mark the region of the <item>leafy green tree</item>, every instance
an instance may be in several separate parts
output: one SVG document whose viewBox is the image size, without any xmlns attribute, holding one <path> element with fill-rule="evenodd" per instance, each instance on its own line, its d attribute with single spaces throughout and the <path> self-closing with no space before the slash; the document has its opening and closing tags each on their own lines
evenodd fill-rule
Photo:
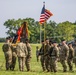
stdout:
<svg viewBox="0 0 76 75">
<path fill-rule="evenodd" d="M 28 23 L 29 35 L 30 42 L 38 42 L 39 40 L 39 33 L 40 29 L 39 31 L 40 27 L 39 29 L 39 23 L 34 20 L 35 19 L 29 18 L 25 18 L 27 19 L 17 19 L 19 20 L 11 19 L 7 20 L 4 24 L 4 27 L 5 25 L 8 30 L 7 32 L 6 32 L 8 36 L 12 36 L 13 37 L 16 33 L 18 29 L 21 25 L 22 23 L 26 21 Z"/>
<path fill-rule="evenodd" d="M 56 22 L 50 20 L 50 21 L 45 23 L 45 36 L 47 38 L 51 38 L 51 37 L 58 41 L 59 43 L 60 41 L 60 40 L 64 38 L 65 39 L 68 41 L 74 39 L 72 38 L 76 38 L 76 22 L 74 23 L 72 23 L 68 21 L 57 24 Z M 34 20 L 33 18 L 29 18 L 21 19 L 19 18 L 18 20 L 12 19 L 7 20 L 4 24 L 4 26 L 8 29 L 6 33 L 9 35 L 7 36 L 12 36 L 13 37 L 16 33 L 18 29 L 21 25 L 22 23 L 26 21 L 28 23 L 29 37 L 31 43 L 35 43 L 39 42 L 40 38 L 40 27 L 39 22 Z M 41 32 L 42 30 L 42 40 L 44 37 L 44 28 L 43 30 L 44 26 L 44 25 L 40 26 L 42 27 Z"/>
<path fill-rule="evenodd" d="M 70 22 L 66 21 L 66 22 L 59 23 L 57 26 L 56 32 L 57 31 L 58 31 L 58 35 L 61 36 L 61 40 L 63 38 L 67 40 L 68 41 L 73 39 L 74 37 L 73 38 L 74 30 L 74 25 Z"/>
</svg>

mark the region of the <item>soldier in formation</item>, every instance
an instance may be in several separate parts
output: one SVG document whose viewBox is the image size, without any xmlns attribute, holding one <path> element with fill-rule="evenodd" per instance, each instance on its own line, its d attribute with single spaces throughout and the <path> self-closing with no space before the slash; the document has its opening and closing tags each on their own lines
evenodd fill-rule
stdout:
<svg viewBox="0 0 76 75">
<path fill-rule="evenodd" d="M 67 45 L 65 40 L 62 40 L 61 44 L 62 42 L 62 44 L 60 52 L 60 63 L 62 64 L 63 68 L 63 72 L 66 72 L 67 70 L 67 62 L 66 64 L 69 54 L 69 47 Z"/>
<path fill-rule="evenodd" d="M 73 71 L 73 60 L 74 58 L 74 63 L 76 63 L 75 58 L 75 51 L 76 45 L 74 44 L 72 48 L 72 43 L 70 43 L 67 45 L 65 40 L 62 40 L 61 43 L 63 45 L 58 45 L 56 41 L 49 41 L 49 39 L 44 40 L 46 41 L 42 41 L 42 45 L 39 51 L 38 56 L 40 56 L 40 60 L 43 71 L 45 71 L 49 72 L 49 71 L 53 72 L 57 72 L 57 63 L 59 58 L 60 63 L 61 63 L 63 68 L 63 72 L 67 72 L 67 64 L 69 67 L 69 71 Z M 29 43 L 29 40 L 28 39 L 24 39 L 23 36 L 20 41 L 21 42 L 16 45 L 13 45 L 10 40 L 10 38 L 6 38 L 6 43 L 3 44 L 2 48 L 5 56 L 6 64 L 6 70 L 14 70 L 16 62 L 16 58 L 18 57 L 19 66 L 19 70 L 22 71 L 24 71 L 24 66 L 26 65 L 27 72 L 28 71 L 30 71 L 30 63 L 32 55 L 32 53 L 31 55 L 32 51 L 31 47 Z M 38 47 L 37 48 L 38 50 Z"/>
<path fill-rule="evenodd" d="M 50 48 L 49 53 L 51 54 L 50 57 L 50 68 L 51 66 L 50 70 L 51 68 L 51 72 L 57 72 L 57 62 L 59 55 L 59 50 L 57 46 L 57 44 L 54 40 L 52 50 Z"/>
<path fill-rule="evenodd" d="M 4 54 L 6 62 L 6 70 L 10 70 L 9 69 L 11 70 L 12 60 L 12 51 L 9 38 L 10 37 L 6 38 L 6 43 L 4 43 L 2 47 Z"/>
<path fill-rule="evenodd" d="M 73 71 L 73 65 L 72 61 L 73 63 L 74 54 L 74 50 L 72 46 L 72 43 L 70 43 L 68 44 L 69 48 L 69 54 L 67 62 L 68 62 L 69 67 L 69 71 Z"/>
<path fill-rule="evenodd" d="M 27 55 L 28 54 L 26 45 L 23 40 L 22 38 L 20 41 L 20 43 L 18 43 L 17 48 L 17 53 L 19 65 L 19 69 L 20 71 L 24 71 L 25 62 Z"/>
<path fill-rule="evenodd" d="M 50 70 L 50 60 L 49 55 L 46 55 L 45 58 L 45 65 L 48 73 Z M 49 39 L 47 39 L 46 38 L 45 43 L 44 55 L 47 54 L 50 48 Z"/>
<path fill-rule="evenodd" d="M 29 45 L 29 40 L 27 38 L 26 41 L 27 53 L 28 53 L 26 57 L 25 63 L 27 71 L 30 71 L 30 63 L 32 56 L 32 49 L 30 43 Z"/>
<path fill-rule="evenodd" d="M 43 71 L 46 71 L 45 61 L 44 52 L 45 48 L 44 50 L 45 43 L 42 39 L 41 45 L 42 44 L 40 49 L 39 52 L 40 60 Z"/>
<path fill-rule="evenodd" d="M 75 64 L 75 68 L 76 66 L 76 40 L 75 40 L 73 45 L 74 53 L 73 63 Z"/>
<path fill-rule="evenodd" d="M 15 68 L 17 55 L 16 45 L 14 44 L 13 43 L 13 38 L 11 37 L 9 37 L 11 47 L 12 53 L 12 59 L 11 70 L 13 71 Z"/>
</svg>

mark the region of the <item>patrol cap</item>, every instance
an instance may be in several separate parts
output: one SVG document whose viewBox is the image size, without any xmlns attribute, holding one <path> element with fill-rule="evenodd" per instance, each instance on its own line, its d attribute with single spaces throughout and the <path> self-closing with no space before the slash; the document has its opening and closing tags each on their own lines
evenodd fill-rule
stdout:
<svg viewBox="0 0 76 75">
<path fill-rule="evenodd" d="M 6 41 L 7 40 L 10 38 L 6 37 Z"/>
<path fill-rule="evenodd" d="M 47 37 L 45 40 L 49 40 Z"/>
<path fill-rule="evenodd" d="M 48 41 L 52 43 L 53 41 L 52 40 Z"/>
<path fill-rule="evenodd" d="M 69 45 L 73 43 L 71 43 L 71 42 L 67 44 Z"/>
<path fill-rule="evenodd" d="M 61 42 L 65 41 L 65 39 L 62 39 Z"/>
<path fill-rule="evenodd" d="M 6 39 L 10 39 L 13 38 L 9 36 L 7 37 L 6 38 Z"/>
<path fill-rule="evenodd" d="M 57 43 L 56 41 L 52 41 L 52 44 Z"/>
<path fill-rule="evenodd" d="M 44 40 L 43 40 L 40 42 L 44 42 Z"/>
</svg>

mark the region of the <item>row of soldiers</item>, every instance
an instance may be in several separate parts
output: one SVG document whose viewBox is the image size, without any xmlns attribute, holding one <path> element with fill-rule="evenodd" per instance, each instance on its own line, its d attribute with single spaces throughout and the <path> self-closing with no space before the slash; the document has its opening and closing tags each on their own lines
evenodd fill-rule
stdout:
<svg viewBox="0 0 76 75">
<path fill-rule="evenodd" d="M 41 64 L 43 71 L 45 71 L 49 72 L 49 71 L 53 72 L 57 72 L 58 69 L 57 68 L 58 65 L 57 64 L 58 60 L 60 62 L 63 68 L 63 72 L 67 72 L 67 63 L 69 67 L 69 71 L 73 71 L 73 60 L 74 58 L 74 62 L 76 66 L 76 57 L 75 59 L 76 52 L 75 54 L 76 50 L 76 45 L 74 44 L 73 46 L 72 43 L 66 44 L 66 40 L 62 40 L 61 43 L 61 45 L 57 45 L 59 44 L 55 41 L 51 41 L 51 39 L 49 42 L 49 39 L 44 40 L 46 41 L 42 41 L 42 45 L 40 49 L 39 48 L 37 45 L 36 50 L 37 62 L 39 59 L 39 55 L 40 57 Z"/>
<path fill-rule="evenodd" d="M 29 43 L 29 40 L 27 39 L 24 40 L 22 37 L 20 41 L 18 44 L 12 44 L 12 41 L 10 37 L 7 37 L 6 40 L 7 41 L 3 44 L 2 49 L 3 50 L 6 62 L 6 70 L 14 70 L 15 68 L 17 56 L 18 58 L 19 65 L 19 69 L 20 71 L 24 71 L 25 64 L 26 66 L 27 71 L 30 71 L 30 67 L 31 53 L 31 47 Z"/>
</svg>

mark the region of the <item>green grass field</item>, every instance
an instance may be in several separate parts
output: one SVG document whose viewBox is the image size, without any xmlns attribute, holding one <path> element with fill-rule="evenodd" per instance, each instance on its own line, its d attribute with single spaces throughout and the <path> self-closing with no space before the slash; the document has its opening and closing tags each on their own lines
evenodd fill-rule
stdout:
<svg viewBox="0 0 76 75">
<path fill-rule="evenodd" d="M 18 59 L 16 62 L 16 66 L 15 71 L 6 71 L 5 68 L 5 63 L 4 65 L 5 62 L 4 55 L 2 51 L 2 45 L 4 45 L 0 43 L 0 67 L 3 63 L 3 66 L 1 70 L 0 68 L 0 75 L 76 75 L 76 69 L 74 66 L 74 72 L 75 70 L 74 74 L 73 72 L 69 72 L 63 73 L 62 71 L 62 67 L 60 63 L 58 61 L 58 72 L 57 73 L 53 73 L 49 72 L 50 73 L 44 72 L 42 72 L 42 70 L 40 62 L 37 62 L 36 59 L 36 53 L 35 55 L 36 50 L 36 46 L 38 45 L 41 46 L 39 44 L 31 44 L 32 48 L 32 53 L 31 66 L 31 70 L 34 72 L 26 72 L 26 66 L 25 68 L 25 72 L 20 72 L 18 66 Z"/>
</svg>

